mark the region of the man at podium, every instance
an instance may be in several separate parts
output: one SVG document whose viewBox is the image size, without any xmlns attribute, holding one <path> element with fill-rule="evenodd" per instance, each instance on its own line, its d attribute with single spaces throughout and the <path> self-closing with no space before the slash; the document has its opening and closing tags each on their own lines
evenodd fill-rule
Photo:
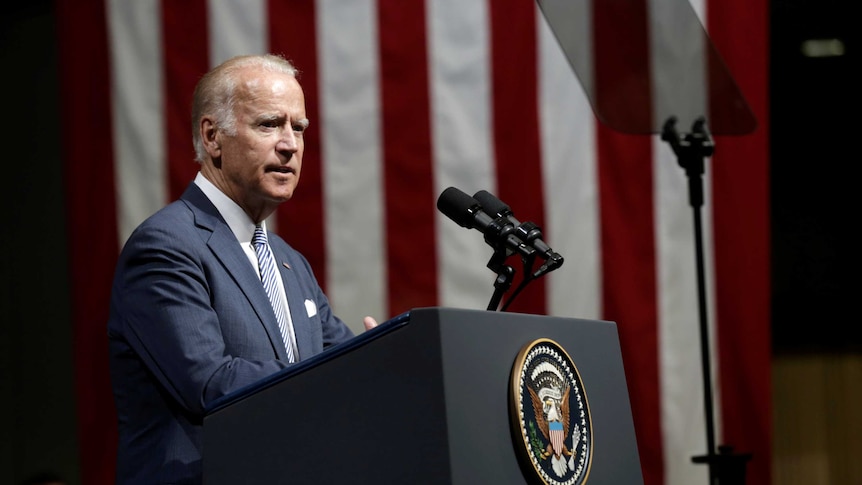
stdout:
<svg viewBox="0 0 862 485">
<path fill-rule="evenodd" d="M 128 239 L 118 261 L 113 285 L 108 326 L 111 380 L 118 413 L 119 434 L 117 484 L 196 483 L 201 482 L 202 422 L 206 404 L 353 337 L 351 330 L 334 315 L 306 259 L 282 239 L 266 230 L 266 218 L 292 196 L 300 178 L 304 131 L 308 128 L 303 91 L 296 77 L 296 68 L 286 59 L 272 55 L 234 57 L 205 74 L 195 89 L 193 104 L 193 140 L 200 171 L 180 199 L 162 209 L 141 224 Z M 365 317 L 366 330 L 378 325 L 372 317 Z"/>
</svg>

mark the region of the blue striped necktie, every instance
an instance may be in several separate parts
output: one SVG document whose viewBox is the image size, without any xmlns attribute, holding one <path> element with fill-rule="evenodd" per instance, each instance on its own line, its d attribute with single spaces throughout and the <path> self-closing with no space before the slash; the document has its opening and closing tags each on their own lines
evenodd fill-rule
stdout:
<svg viewBox="0 0 862 485">
<path fill-rule="evenodd" d="M 268 296 L 277 320 L 279 327 L 286 349 L 289 362 L 294 362 L 295 360 L 287 322 L 287 314 L 279 294 L 279 288 L 276 280 L 279 276 L 277 271 L 272 253 L 267 242 L 267 237 L 265 232 L 260 225 L 256 225 L 252 240 L 255 251 L 257 255 L 258 265 L 263 286 Z"/>
</svg>

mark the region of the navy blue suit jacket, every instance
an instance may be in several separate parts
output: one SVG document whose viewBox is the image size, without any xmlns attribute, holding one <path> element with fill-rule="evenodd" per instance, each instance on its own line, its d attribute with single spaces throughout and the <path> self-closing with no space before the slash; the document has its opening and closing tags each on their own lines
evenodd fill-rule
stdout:
<svg viewBox="0 0 862 485">
<path fill-rule="evenodd" d="M 180 199 L 156 213 L 135 229 L 120 254 L 112 290 L 108 328 L 111 380 L 118 413 L 119 437 L 116 483 L 201 483 L 202 420 L 205 407 L 215 399 L 287 367 L 286 352 L 273 311 L 257 273 L 228 225 L 204 193 L 193 183 Z M 301 361 L 353 336 L 349 328 L 331 312 L 329 304 L 304 257 L 272 232 L 268 236 L 287 295 Z"/>
</svg>

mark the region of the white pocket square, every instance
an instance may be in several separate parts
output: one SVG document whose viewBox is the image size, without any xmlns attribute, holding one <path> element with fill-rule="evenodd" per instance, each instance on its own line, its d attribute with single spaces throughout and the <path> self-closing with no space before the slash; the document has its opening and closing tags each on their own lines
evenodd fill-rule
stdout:
<svg viewBox="0 0 862 485">
<path fill-rule="evenodd" d="M 309 299 L 306 299 L 304 303 L 305 303 L 305 307 L 309 318 L 314 317 L 317 313 L 317 308 L 315 302 Z"/>
</svg>

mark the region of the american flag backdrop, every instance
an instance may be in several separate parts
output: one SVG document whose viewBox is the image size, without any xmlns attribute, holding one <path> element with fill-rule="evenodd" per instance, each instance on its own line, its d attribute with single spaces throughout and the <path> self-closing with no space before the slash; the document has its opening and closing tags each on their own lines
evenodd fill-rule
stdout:
<svg viewBox="0 0 862 485">
<path fill-rule="evenodd" d="M 485 309 L 492 293 L 494 276 L 485 266 L 492 253 L 478 232 L 461 228 L 434 209 L 438 194 L 451 185 L 471 194 L 486 189 L 510 205 L 519 219 L 539 223 L 546 241 L 566 258 L 563 267 L 534 283 L 510 307 L 511 311 L 616 321 L 618 326 L 645 484 L 707 484 L 707 467 L 690 463 L 692 456 L 706 453 L 698 327 L 694 232 L 685 176 L 669 147 L 654 135 L 623 135 L 600 122 L 534 0 L 57 0 L 65 159 L 82 483 L 113 484 L 116 426 L 108 373 L 106 327 L 110 284 L 118 251 L 131 230 L 146 217 L 179 196 L 197 172 L 191 141 L 190 102 L 195 81 L 209 68 L 236 54 L 275 52 L 292 60 L 300 70 L 310 119 L 301 184 L 294 198 L 281 207 L 271 223 L 278 233 L 308 257 L 336 312 L 358 332 L 365 314 L 384 319 L 414 307 L 437 306 Z M 755 132 L 742 136 L 716 136 L 716 154 L 707 161 L 704 226 L 717 440 L 754 455 L 748 466 L 749 483 L 769 484 L 771 461 L 767 68 L 768 0 L 693 0 L 692 4 L 759 122 Z M 586 20 L 595 33 L 614 17 L 600 14 L 603 0 L 575 0 L 590 6 L 595 13 Z M 590 52 L 595 63 L 609 39 L 595 37 Z M 644 8 L 670 0 L 636 0 Z"/>
</svg>

